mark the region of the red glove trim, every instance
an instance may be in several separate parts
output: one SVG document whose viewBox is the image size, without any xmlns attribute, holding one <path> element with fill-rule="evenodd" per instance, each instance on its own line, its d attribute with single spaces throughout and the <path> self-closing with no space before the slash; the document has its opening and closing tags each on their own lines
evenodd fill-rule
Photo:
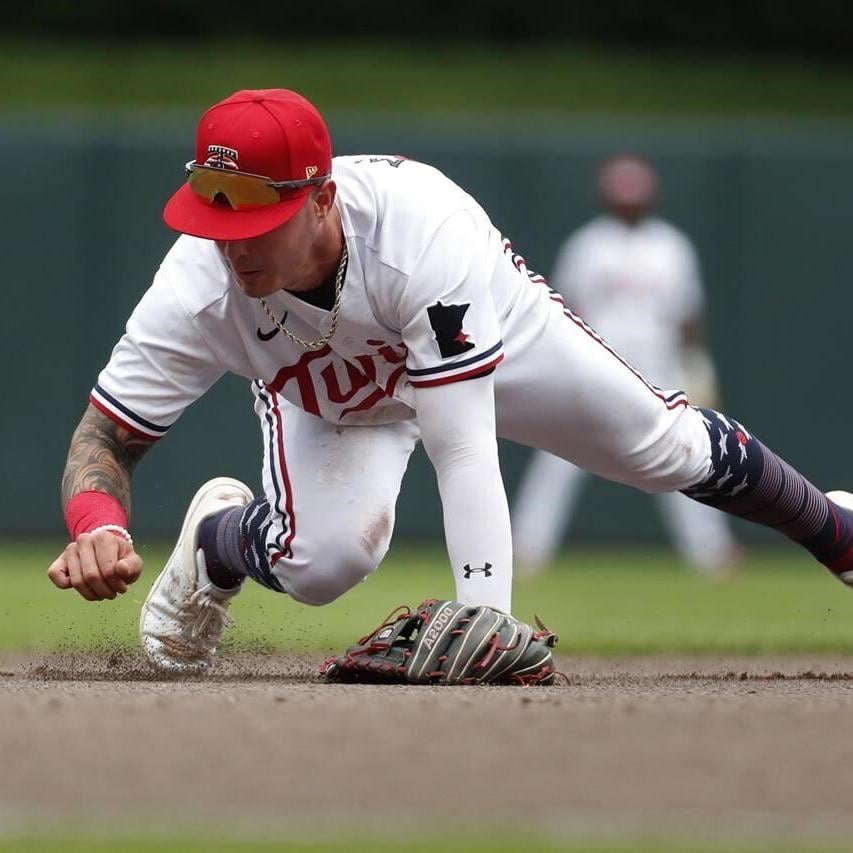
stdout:
<svg viewBox="0 0 853 853">
<path fill-rule="evenodd" d="M 76 540 L 81 533 L 90 531 L 96 528 L 112 525 L 126 529 L 128 524 L 128 518 L 125 510 L 116 498 L 105 492 L 92 490 L 78 493 L 70 500 L 65 509 L 65 521 L 72 540 Z"/>
</svg>

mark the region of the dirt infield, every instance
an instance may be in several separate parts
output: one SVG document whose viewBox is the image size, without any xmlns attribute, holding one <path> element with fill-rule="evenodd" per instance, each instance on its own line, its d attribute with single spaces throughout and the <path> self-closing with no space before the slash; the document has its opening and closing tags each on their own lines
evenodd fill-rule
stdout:
<svg viewBox="0 0 853 853">
<path fill-rule="evenodd" d="M 398 827 L 409 823 L 532 826 L 556 832 L 670 832 L 732 837 L 827 839 L 853 837 L 853 659 L 716 659 L 654 658 L 560 661 L 571 683 L 550 688 L 420 688 L 326 685 L 313 682 L 314 661 L 272 656 L 225 658 L 212 678 L 177 681 L 154 680 L 140 660 L 125 656 L 61 656 L 0 659 L 0 826 L 68 820 L 101 824 L 137 822 L 144 826 L 229 825 L 234 819 L 255 827 Z"/>
</svg>

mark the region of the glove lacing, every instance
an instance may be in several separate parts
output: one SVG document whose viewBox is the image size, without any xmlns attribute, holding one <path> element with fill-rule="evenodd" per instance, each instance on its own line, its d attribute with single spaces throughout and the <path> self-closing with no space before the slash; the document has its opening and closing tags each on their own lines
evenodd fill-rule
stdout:
<svg viewBox="0 0 853 853">
<path fill-rule="evenodd" d="M 402 619 L 411 615 L 412 611 L 407 605 L 400 605 L 392 610 L 385 618 L 380 625 L 362 637 L 357 641 L 358 645 L 364 645 L 368 639 L 378 633 L 384 628 L 395 624 Z M 381 647 L 387 647 L 387 644 L 376 644 Z"/>
</svg>

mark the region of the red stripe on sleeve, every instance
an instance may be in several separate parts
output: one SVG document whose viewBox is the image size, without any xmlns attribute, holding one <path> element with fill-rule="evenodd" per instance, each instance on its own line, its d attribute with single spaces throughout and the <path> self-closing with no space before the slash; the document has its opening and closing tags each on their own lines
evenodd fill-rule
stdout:
<svg viewBox="0 0 853 853">
<path fill-rule="evenodd" d="M 491 361 L 478 365 L 474 368 L 468 371 L 461 373 L 434 379 L 417 381 L 410 379 L 410 384 L 415 387 L 432 387 L 451 383 L 465 379 L 473 378 L 481 375 L 492 369 L 504 359 L 503 353 Z"/>
<path fill-rule="evenodd" d="M 92 395 L 90 393 L 89 402 L 96 408 L 113 421 L 134 435 L 140 438 L 145 439 L 153 443 L 159 440 L 162 436 L 153 436 L 140 430 L 125 420 L 105 406 Z"/>
</svg>

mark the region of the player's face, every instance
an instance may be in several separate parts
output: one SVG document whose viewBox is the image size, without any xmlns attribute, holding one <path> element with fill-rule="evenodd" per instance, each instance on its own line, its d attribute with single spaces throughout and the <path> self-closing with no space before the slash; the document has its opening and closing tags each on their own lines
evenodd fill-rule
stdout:
<svg viewBox="0 0 853 853">
<path fill-rule="evenodd" d="M 330 234 L 328 215 L 334 195 L 333 189 L 329 198 L 312 197 L 291 220 L 274 230 L 255 238 L 236 241 L 217 241 L 217 245 L 231 268 L 238 284 L 246 295 L 253 298 L 265 297 L 281 289 L 297 292 L 309 290 L 322 284 L 326 274 L 323 263 Z"/>
</svg>

